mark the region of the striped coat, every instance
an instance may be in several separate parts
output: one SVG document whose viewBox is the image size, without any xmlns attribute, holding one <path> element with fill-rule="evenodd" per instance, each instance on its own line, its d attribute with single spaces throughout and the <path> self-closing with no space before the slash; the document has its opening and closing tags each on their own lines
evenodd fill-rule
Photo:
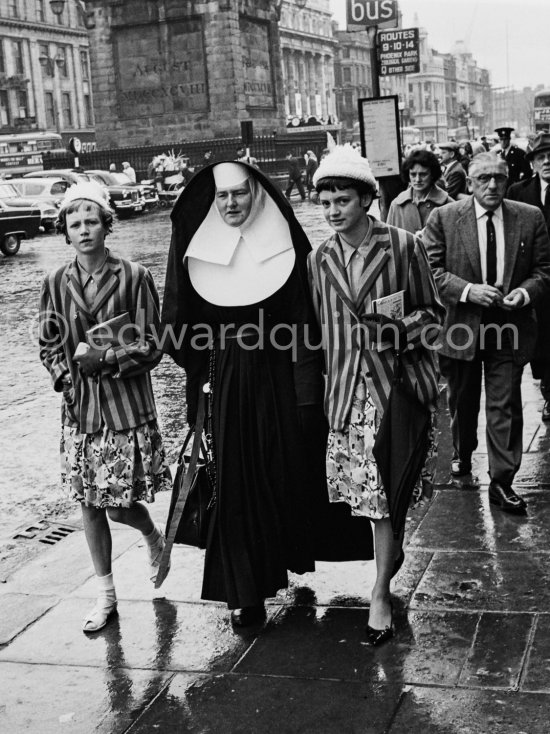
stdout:
<svg viewBox="0 0 550 734">
<path fill-rule="evenodd" d="M 337 236 L 333 235 L 309 256 L 308 264 L 314 304 L 322 330 L 326 369 L 325 410 L 332 429 L 343 430 L 346 425 L 363 354 L 367 365 L 366 377 L 368 388 L 381 415 L 389 398 L 394 366 L 394 356 L 392 348 L 379 351 L 369 347 L 365 330 L 360 328 L 362 317 L 372 312 L 372 300 L 404 290 L 406 315 L 403 321 L 406 327 L 409 351 L 403 355 L 404 377 L 423 404 L 434 409 L 438 395 L 438 379 L 437 358 L 435 352 L 422 345 L 434 341 L 444 315 L 424 248 L 419 240 L 405 231 L 373 219 L 373 229 L 356 305 L 352 300 L 341 249 Z"/>
<path fill-rule="evenodd" d="M 156 347 L 154 338 L 159 332 L 159 300 L 152 277 L 147 269 L 139 264 L 109 254 L 102 276 L 97 285 L 97 295 L 93 305 L 89 311 L 82 291 L 76 260 L 51 273 L 44 279 L 41 293 L 39 327 L 40 359 L 50 373 L 55 391 L 63 391 L 62 408 L 62 421 L 64 425 L 79 427 L 81 433 L 94 433 L 105 425 L 114 430 L 132 429 L 157 417 L 149 371 L 160 362 L 162 354 Z M 139 329 L 140 339 L 134 343 L 114 347 L 117 363 L 97 379 L 81 375 L 73 358 L 78 343 L 86 341 L 86 329 L 127 311 Z M 70 375 L 74 387 L 64 390 L 62 380 L 66 375 Z"/>
</svg>

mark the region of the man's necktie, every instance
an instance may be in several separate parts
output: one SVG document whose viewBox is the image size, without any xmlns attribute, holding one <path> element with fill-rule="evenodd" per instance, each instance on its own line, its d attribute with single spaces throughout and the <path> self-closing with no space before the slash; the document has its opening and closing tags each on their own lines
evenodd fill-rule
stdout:
<svg viewBox="0 0 550 734">
<path fill-rule="evenodd" d="M 495 285 L 497 278 L 497 261 L 496 238 L 495 228 L 492 219 L 494 212 L 490 211 L 486 211 L 487 219 L 486 227 L 487 233 L 486 274 L 487 285 Z"/>
</svg>

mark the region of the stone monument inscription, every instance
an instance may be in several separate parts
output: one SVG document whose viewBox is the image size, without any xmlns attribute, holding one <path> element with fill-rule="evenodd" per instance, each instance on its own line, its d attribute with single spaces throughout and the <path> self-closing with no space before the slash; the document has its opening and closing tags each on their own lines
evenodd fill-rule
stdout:
<svg viewBox="0 0 550 734">
<path fill-rule="evenodd" d="M 114 47 L 116 60 L 118 113 L 120 119 L 132 119 L 178 112 L 197 113 L 208 111 L 209 105 L 205 45 L 201 19 L 186 19 L 163 24 L 128 26 L 114 30 Z"/>
<path fill-rule="evenodd" d="M 244 87 L 247 107 L 273 108 L 275 104 L 271 60 L 271 47 L 268 24 L 241 16 L 239 23 L 244 77 Z"/>
</svg>

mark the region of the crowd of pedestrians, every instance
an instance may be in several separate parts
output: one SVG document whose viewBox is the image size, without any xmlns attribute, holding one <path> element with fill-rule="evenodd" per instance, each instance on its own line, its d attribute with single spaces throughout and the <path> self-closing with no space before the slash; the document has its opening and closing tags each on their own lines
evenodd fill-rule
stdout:
<svg viewBox="0 0 550 734">
<path fill-rule="evenodd" d="M 485 395 L 491 504 L 502 511 L 525 515 L 528 507 L 513 485 L 522 457 L 521 373 L 530 360 L 542 380 L 546 420 L 550 418 L 550 365 L 545 328 L 550 328 L 545 310 L 550 298 L 550 133 L 541 133 L 524 156 L 510 142 L 510 128 L 498 129 L 499 144 L 488 153 L 484 144 L 464 150 L 452 140 L 440 145 L 438 150 L 412 149 L 404 159 L 402 175 L 406 189 L 391 202 L 386 223 L 368 213 L 378 189 L 368 161 L 351 145 L 337 146 L 319 157 L 307 150 L 304 170 L 292 152 L 287 154 L 288 179 L 284 194 L 262 172 L 248 150 L 238 150 L 233 160 L 214 161 L 210 150 L 176 201 L 161 318 L 154 284 L 147 269 L 117 257 L 104 246 L 113 221 L 102 193 L 92 183 L 71 188 L 61 209 L 58 226 L 76 250 L 73 261 L 45 279 L 42 290 L 41 357 L 62 397 L 64 483 L 80 506 L 98 583 L 98 601 L 83 623 L 88 634 L 105 626 L 117 606 L 111 572 L 109 519 L 132 525 L 144 535 L 153 579 L 166 541 L 142 504 L 166 486 L 168 477 L 149 376 L 164 351 L 185 371 L 188 421 L 193 424 L 206 393 L 216 500 L 210 519 L 201 598 L 226 602 L 235 627 L 261 622 L 265 614 L 264 600 L 288 585 L 288 572 L 313 571 L 317 560 L 375 558 L 377 571 L 365 634 L 373 647 L 387 642 L 395 632 L 389 583 L 403 563 L 403 515 L 396 508 L 432 495 L 436 459 L 435 420 L 443 377 L 447 385 L 454 455 L 449 471 L 456 479 L 471 473 L 482 391 Z M 314 252 L 288 201 L 295 185 L 302 200 L 314 191 L 332 235 Z M 82 349 L 95 327 L 125 317 L 136 327 L 131 338 Z M 410 469 L 396 491 L 391 477 L 407 463 L 402 445 L 411 440 L 414 410 L 422 421 L 414 471 Z M 402 439 L 391 425 L 398 386 L 410 409 L 399 414 Z"/>
</svg>

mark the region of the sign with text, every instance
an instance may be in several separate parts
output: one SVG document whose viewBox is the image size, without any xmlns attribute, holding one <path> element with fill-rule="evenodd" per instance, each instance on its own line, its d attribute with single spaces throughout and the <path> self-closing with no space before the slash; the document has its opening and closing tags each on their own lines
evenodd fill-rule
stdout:
<svg viewBox="0 0 550 734">
<path fill-rule="evenodd" d="M 265 23 L 241 16 L 239 22 L 242 56 L 245 95 L 247 108 L 275 108 L 274 87 L 272 78 L 271 47 L 269 33 L 269 26 Z"/>
<path fill-rule="evenodd" d="M 361 143 L 363 156 L 368 158 L 373 174 L 377 178 L 399 175 L 401 159 L 401 146 L 399 128 L 398 95 L 384 97 L 362 98 L 358 100 Z"/>
<path fill-rule="evenodd" d="M 397 0 L 347 0 L 347 26 L 360 26 L 363 28 L 370 26 L 374 26 L 397 19 Z"/>
<path fill-rule="evenodd" d="M 402 29 L 379 31 L 378 36 L 379 62 L 379 76 L 386 76 L 400 74 L 418 73 L 420 69 L 419 38 L 418 27 L 409 29 Z"/>
</svg>

